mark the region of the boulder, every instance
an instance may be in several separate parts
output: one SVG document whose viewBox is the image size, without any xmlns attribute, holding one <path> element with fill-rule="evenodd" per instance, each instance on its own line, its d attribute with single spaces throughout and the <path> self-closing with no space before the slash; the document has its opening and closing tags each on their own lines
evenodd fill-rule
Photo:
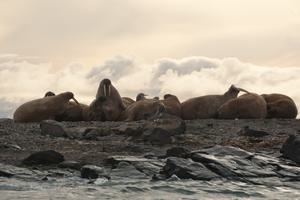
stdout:
<svg viewBox="0 0 300 200">
<path fill-rule="evenodd" d="M 23 164 L 28 165 L 43 165 L 56 164 L 60 163 L 64 161 L 64 156 L 57 152 L 53 150 L 49 150 L 45 151 L 42 151 L 34 153 L 29 156 L 22 161 Z"/>
<path fill-rule="evenodd" d="M 108 179 L 110 179 L 110 178 L 107 174 L 104 168 L 93 165 L 84 165 L 81 169 L 81 178 L 92 179 L 102 178 L 104 177 Z"/>
<path fill-rule="evenodd" d="M 173 147 L 169 149 L 167 149 L 166 153 L 166 157 L 180 157 L 184 158 L 188 156 L 191 152 L 187 149 L 182 147 Z"/>
<path fill-rule="evenodd" d="M 298 135 L 290 135 L 288 139 L 285 142 L 282 147 L 280 151 L 281 152 L 283 157 L 287 158 L 299 164 L 300 164 L 300 136 Z"/>
</svg>

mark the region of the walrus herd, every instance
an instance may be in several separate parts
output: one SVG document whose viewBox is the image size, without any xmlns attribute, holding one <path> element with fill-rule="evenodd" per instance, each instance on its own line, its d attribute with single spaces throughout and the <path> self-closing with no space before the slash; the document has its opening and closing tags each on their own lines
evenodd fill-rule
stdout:
<svg viewBox="0 0 300 200">
<path fill-rule="evenodd" d="M 109 79 L 103 79 L 100 83 L 95 98 L 90 105 L 81 104 L 75 98 L 72 92 L 66 92 L 57 95 L 51 91 L 47 92 L 43 98 L 37 99 L 24 103 L 15 110 L 13 117 L 14 121 L 23 123 L 28 122 L 39 122 L 43 120 L 51 119 L 59 121 L 131 121 L 142 120 L 150 118 L 157 114 L 164 112 L 181 118 L 185 120 L 202 119 L 214 118 L 217 119 L 253 119 L 276 118 L 296 118 L 298 112 L 295 102 L 289 97 L 282 94 L 264 94 L 260 95 L 232 85 L 224 94 L 214 95 L 207 95 L 189 99 L 181 103 L 175 95 L 169 94 L 165 94 L 161 101 L 158 97 L 150 98 L 146 98 L 147 94 L 139 93 L 136 98 L 136 101 L 128 97 L 122 97 Z M 238 96 L 240 92 L 246 93 Z"/>
</svg>

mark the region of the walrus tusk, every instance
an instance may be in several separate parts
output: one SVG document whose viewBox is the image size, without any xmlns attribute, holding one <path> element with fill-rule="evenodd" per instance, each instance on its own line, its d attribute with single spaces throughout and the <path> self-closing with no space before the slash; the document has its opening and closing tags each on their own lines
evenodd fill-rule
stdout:
<svg viewBox="0 0 300 200">
<path fill-rule="evenodd" d="M 238 90 L 249 94 L 250 92 L 246 90 L 241 88 L 237 88 Z"/>
<path fill-rule="evenodd" d="M 80 104 L 79 103 L 74 97 L 72 98 L 76 104 Z"/>
</svg>

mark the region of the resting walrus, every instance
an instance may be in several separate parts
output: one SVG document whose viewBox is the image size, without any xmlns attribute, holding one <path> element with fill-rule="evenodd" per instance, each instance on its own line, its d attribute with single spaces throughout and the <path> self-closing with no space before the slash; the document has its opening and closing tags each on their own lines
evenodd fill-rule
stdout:
<svg viewBox="0 0 300 200">
<path fill-rule="evenodd" d="M 120 116 L 120 115 L 125 109 L 125 107 L 123 103 L 120 95 L 116 88 L 114 87 L 109 79 L 104 79 L 100 82 L 99 87 L 96 96 L 96 98 L 90 105 L 88 113 L 88 119 L 90 120 L 105 121 L 117 121 Z"/>
<path fill-rule="evenodd" d="M 223 119 L 262 119 L 266 117 L 267 115 L 267 105 L 264 99 L 264 98 L 257 94 L 253 93 L 248 93 L 240 96 L 238 98 L 232 99 L 223 104 L 218 110 L 218 118 Z"/>
<path fill-rule="evenodd" d="M 13 118 L 15 122 L 39 122 L 43 120 L 51 119 L 55 119 L 55 115 L 56 116 L 63 113 L 64 108 L 71 98 L 72 99 L 77 103 L 79 102 L 74 98 L 74 97 L 73 93 L 69 92 L 65 92 L 55 96 L 48 96 L 45 98 L 38 99 L 27 102 L 18 107 L 14 113 Z"/>
<path fill-rule="evenodd" d="M 181 104 L 179 100 L 175 95 L 168 94 L 164 95 L 164 99 L 159 101 L 164 105 L 166 113 L 180 117 L 181 117 Z"/>
<path fill-rule="evenodd" d="M 265 100 L 267 104 L 267 118 L 288 118 L 292 119 L 297 117 L 298 112 L 297 107 L 293 99 L 287 96 L 282 94 L 278 94 L 274 93 L 275 94 L 263 94 L 261 95 Z"/>
<path fill-rule="evenodd" d="M 222 105 L 226 102 L 237 97 L 238 93 L 241 91 L 246 91 L 233 85 L 231 85 L 227 92 L 226 92 L 222 95 L 209 95 L 193 98 L 186 101 L 181 104 L 182 114 L 182 118 L 186 120 L 199 119 L 215 118 L 217 113 L 217 111 L 221 105 Z"/>
<path fill-rule="evenodd" d="M 160 102 L 156 100 L 147 99 L 145 100 L 140 100 L 135 102 L 127 107 L 126 109 L 121 115 L 119 120 L 122 121 L 133 121 L 149 119 L 150 118 L 156 114 L 165 110 L 165 109 L 164 105 Z"/>
<path fill-rule="evenodd" d="M 88 109 L 88 105 L 83 104 L 70 101 L 66 103 L 61 113 L 53 118 L 57 121 L 85 121 L 85 119 L 84 112 Z M 54 96 L 56 94 L 51 91 L 48 91 L 45 95 L 45 97 Z"/>
</svg>

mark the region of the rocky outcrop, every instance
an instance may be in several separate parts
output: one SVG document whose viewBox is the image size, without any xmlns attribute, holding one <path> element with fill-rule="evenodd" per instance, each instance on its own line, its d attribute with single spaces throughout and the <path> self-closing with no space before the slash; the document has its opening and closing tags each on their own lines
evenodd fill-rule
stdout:
<svg viewBox="0 0 300 200">
<path fill-rule="evenodd" d="M 285 141 L 281 149 L 281 152 L 283 156 L 284 157 L 294 161 L 295 162 L 299 164 L 300 164 L 300 136 L 292 135 Z"/>
<path fill-rule="evenodd" d="M 86 165 L 81 168 L 81 176 L 82 178 L 91 179 L 96 179 L 102 177 L 102 178 L 104 177 L 108 179 L 110 179 L 110 178 L 107 174 L 104 168 L 98 166 L 92 165 Z"/>
<path fill-rule="evenodd" d="M 42 151 L 34 153 L 30 155 L 22 161 L 23 164 L 28 165 L 45 165 L 56 164 L 60 163 L 64 161 L 64 156 L 57 152 L 52 150 L 48 150 L 46 151 Z"/>
</svg>

